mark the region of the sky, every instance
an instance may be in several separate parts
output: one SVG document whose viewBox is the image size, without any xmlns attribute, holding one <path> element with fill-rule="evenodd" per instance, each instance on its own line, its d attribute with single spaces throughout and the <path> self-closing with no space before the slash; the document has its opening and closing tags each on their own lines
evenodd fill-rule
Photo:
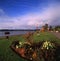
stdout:
<svg viewBox="0 0 60 61">
<path fill-rule="evenodd" d="M 40 27 L 47 23 L 48 24 L 53 26 L 58 25 L 60 25 L 60 0 L 0 0 L 0 29 L 35 29 L 37 25 L 39 27 Z"/>
</svg>

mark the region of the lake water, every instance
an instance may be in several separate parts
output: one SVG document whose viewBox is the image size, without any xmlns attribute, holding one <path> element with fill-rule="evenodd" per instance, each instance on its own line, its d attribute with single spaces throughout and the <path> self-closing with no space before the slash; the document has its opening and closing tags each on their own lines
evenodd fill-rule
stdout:
<svg viewBox="0 0 60 61">
<path fill-rule="evenodd" d="M 35 32 L 33 31 L 7 31 L 10 32 L 9 36 L 13 35 L 17 35 L 24 34 L 28 32 Z M 6 31 L 0 31 L 0 36 L 5 36 L 5 32 L 8 32 Z"/>
</svg>

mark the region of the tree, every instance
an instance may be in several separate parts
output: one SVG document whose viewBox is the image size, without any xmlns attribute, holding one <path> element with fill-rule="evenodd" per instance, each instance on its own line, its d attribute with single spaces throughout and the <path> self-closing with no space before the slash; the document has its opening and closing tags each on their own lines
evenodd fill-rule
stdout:
<svg viewBox="0 0 60 61">
<path fill-rule="evenodd" d="M 44 27 L 47 32 L 48 29 L 48 24 L 44 24 L 46 25 Z"/>
<path fill-rule="evenodd" d="M 50 31 L 53 30 L 52 26 L 49 26 L 49 29 Z"/>
<path fill-rule="evenodd" d="M 60 26 L 55 26 L 55 30 L 56 30 L 60 31 Z"/>
</svg>

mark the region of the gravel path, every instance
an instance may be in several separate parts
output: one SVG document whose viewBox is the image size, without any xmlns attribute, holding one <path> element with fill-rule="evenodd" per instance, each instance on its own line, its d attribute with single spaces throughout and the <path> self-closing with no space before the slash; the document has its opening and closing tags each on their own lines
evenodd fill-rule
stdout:
<svg viewBox="0 0 60 61">
<path fill-rule="evenodd" d="M 51 33 L 53 34 L 58 38 L 60 39 L 60 33 L 58 32 L 59 33 L 53 32 Z"/>
</svg>

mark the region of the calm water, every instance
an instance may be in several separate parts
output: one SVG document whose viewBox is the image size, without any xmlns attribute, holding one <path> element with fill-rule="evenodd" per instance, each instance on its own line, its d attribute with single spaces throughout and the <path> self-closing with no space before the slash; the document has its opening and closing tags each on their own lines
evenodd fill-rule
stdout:
<svg viewBox="0 0 60 61">
<path fill-rule="evenodd" d="M 28 32 L 35 32 L 33 31 L 8 31 L 11 33 L 8 35 L 12 36 L 10 35 L 17 35 L 24 34 Z M 7 31 L 0 31 L 0 36 L 5 36 L 5 32 Z"/>
</svg>

